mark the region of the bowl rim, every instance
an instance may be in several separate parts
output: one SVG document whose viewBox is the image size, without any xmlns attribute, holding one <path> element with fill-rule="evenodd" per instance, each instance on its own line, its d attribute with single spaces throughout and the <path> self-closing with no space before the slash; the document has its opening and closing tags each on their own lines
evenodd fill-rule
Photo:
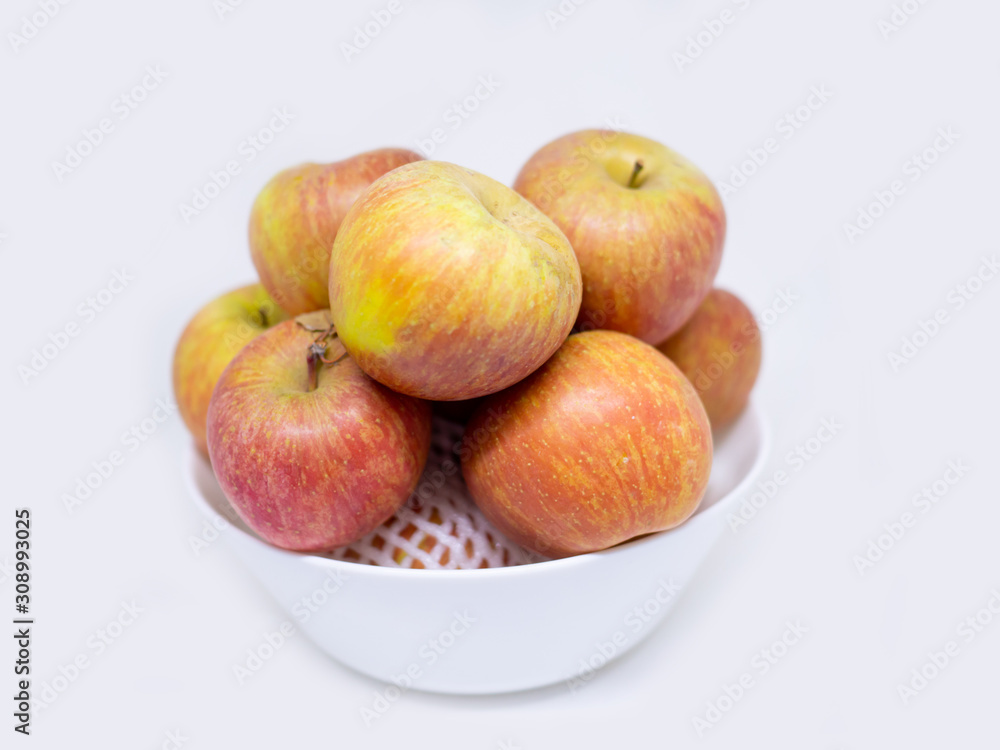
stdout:
<svg viewBox="0 0 1000 750">
<path fill-rule="evenodd" d="M 238 527 L 213 508 L 199 486 L 196 477 L 196 464 L 206 460 L 191 443 L 185 457 L 183 471 L 188 492 L 203 515 L 213 519 L 221 519 L 231 530 L 274 555 L 289 561 L 296 560 L 321 568 L 343 571 L 349 579 L 351 573 L 383 577 L 391 577 L 449 579 L 456 576 L 464 580 L 475 578 L 519 577 L 559 571 L 595 564 L 605 559 L 626 554 L 628 550 L 653 543 L 671 533 L 713 519 L 736 498 L 745 494 L 749 486 L 756 480 L 770 456 L 771 440 L 770 425 L 755 400 L 751 399 L 739 419 L 753 418 L 756 422 L 759 438 L 757 453 L 747 473 L 734 488 L 708 508 L 699 510 L 677 527 L 639 536 L 606 549 L 567 557 L 503 567 L 489 568 L 436 570 L 423 568 L 394 568 L 333 559 L 310 553 L 281 549 Z"/>
</svg>

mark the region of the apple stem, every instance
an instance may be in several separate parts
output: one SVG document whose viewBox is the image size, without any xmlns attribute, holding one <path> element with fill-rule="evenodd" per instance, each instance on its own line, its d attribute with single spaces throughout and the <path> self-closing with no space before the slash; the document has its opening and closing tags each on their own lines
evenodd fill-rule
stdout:
<svg viewBox="0 0 1000 750">
<path fill-rule="evenodd" d="M 643 162 L 640 160 L 636 160 L 629 181 L 627 185 L 628 188 L 635 188 L 637 179 L 639 174 L 643 168 Z"/>
<path fill-rule="evenodd" d="M 318 375 L 320 363 L 324 356 L 326 348 L 324 344 L 314 342 L 309 348 L 307 354 L 308 377 L 309 383 L 309 392 L 314 391 L 318 384 Z"/>
<path fill-rule="evenodd" d="M 331 324 L 328 328 L 320 332 L 314 339 L 307 351 L 307 363 L 308 369 L 309 391 L 315 390 L 318 385 L 318 375 L 321 364 L 333 367 L 349 355 L 345 350 L 336 360 L 327 359 L 325 355 L 330 341 L 338 337 L 335 327 Z"/>
<path fill-rule="evenodd" d="M 322 342 L 325 343 L 332 339 L 337 337 L 335 326 L 331 323 L 328 328 L 318 332 L 318 334 L 314 339 L 314 344 Z"/>
<path fill-rule="evenodd" d="M 262 326 L 266 328 L 269 327 L 269 324 L 266 310 L 262 305 L 258 310 Z"/>
<path fill-rule="evenodd" d="M 329 360 L 322 356 L 320 358 L 323 363 L 327 365 L 335 365 L 349 356 L 345 350 L 337 359 L 333 360 Z"/>
</svg>

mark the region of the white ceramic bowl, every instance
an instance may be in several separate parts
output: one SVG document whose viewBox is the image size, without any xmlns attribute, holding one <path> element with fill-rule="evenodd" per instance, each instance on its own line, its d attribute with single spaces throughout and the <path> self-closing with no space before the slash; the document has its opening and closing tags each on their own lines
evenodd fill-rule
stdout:
<svg viewBox="0 0 1000 750">
<path fill-rule="evenodd" d="M 709 487 L 699 510 L 679 528 L 636 539 L 605 551 L 515 567 L 443 571 L 378 567 L 283 551 L 264 543 L 235 518 L 206 461 L 192 449 L 188 482 L 197 506 L 217 527 L 228 526 L 223 533 L 239 557 L 289 614 L 289 619 L 327 654 L 364 674 L 411 689 L 458 694 L 488 694 L 530 689 L 562 681 L 587 680 L 595 669 L 641 642 L 669 611 L 726 528 L 726 516 L 744 496 L 767 458 L 769 439 L 763 417 L 752 403 L 737 422 L 717 438 Z"/>
</svg>

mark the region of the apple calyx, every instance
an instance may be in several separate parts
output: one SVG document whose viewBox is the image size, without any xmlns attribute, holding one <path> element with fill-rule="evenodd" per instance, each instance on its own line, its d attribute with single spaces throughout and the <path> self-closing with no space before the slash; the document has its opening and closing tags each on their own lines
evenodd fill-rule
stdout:
<svg viewBox="0 0 1000 750">
<path fill-rule="evenodd" d="M 636 181 L 640 173 L 644 166 L 642 160 L 636 160 L 630 177 L 626 187 L 633 189 L 637 187 Z"/>
</svg>

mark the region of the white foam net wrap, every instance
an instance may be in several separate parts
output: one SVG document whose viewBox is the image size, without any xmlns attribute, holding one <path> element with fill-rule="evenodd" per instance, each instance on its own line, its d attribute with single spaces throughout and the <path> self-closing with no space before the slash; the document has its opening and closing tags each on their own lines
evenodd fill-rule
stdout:
<svg viewBox="0 0 1000 750">
<path fill-rule="evenodd" d="M 438 569 L 473 569 L 520 565 L 544 559 L 511 542 L 489 523 L 473 502 L 462 479 L 457 448 L 462 444 L 463 426 L 435 417 L 427 464 L 416 491 L 399 511 L 381 526 L 360 541 L 332 551 L 327 556 L 339 560 L 390 567 Z"/>
</svg>

